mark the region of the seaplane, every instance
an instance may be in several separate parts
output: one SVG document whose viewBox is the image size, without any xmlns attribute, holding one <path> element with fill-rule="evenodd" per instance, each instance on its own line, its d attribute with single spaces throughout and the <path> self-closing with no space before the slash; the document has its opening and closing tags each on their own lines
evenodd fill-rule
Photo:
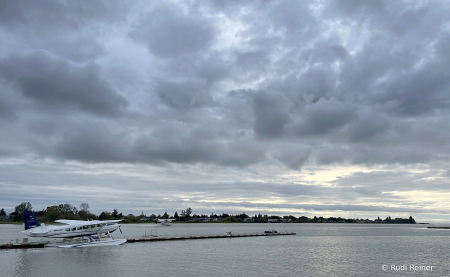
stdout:
<svg viewBox="0 0 450 277">
<path fill-rule="evenodd" d="M 160 219 L 156 218 L 155 220 L 155 224 L 161 223 L 160 224 L 163 226 L 170 226 L 172 225 L 171 222 L 176 219 Z"/>
<path fill-rule="evenodd" d="M 90 221 L 68 220 L 63 219 L 54 221 L 57 223 L 65 224 L 66 225 L 55 226 L 40 224 L 36 218 L 32 211 L 25 211 L 24 215 L 25 229 L 23 233 L 28 236 L 33 237 L 58 238 L 64 238 L 63 243 L 57 247 L 69 248 L 70 247 L 85 247 L 109 245 L 119 245 L 125 243 L 127 239 L 114 239 L 111 235 L 111 233 L 118 229 L 122 232 L 120 228 L 120 224 L 117 223 L 122 220 L 110 220 L 102 221 L 94 220 Z M 100 238 L 102 234 L 108 235 L 110 239 L 102 239 Z"/>
</svg>

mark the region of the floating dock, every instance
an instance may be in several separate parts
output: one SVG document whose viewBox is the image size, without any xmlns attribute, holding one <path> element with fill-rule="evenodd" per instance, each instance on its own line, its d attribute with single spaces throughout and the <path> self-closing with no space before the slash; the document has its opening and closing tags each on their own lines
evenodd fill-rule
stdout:
<svg viewBox="0 0 450 277">
<path fill-rule="evenodd" d="M 0 249 L 7 249 L 26 248 L 42 248 L 46 246 L 49 242 L 20 242 L 16 243 L 10 242 L 2 242 L 0 245 Z"/>
<path fill-rule="evenodd" d="M 426 227 L 429 229 L 450 229 L 450 227 Z"/>
<path fill-rule="evenodd" d="M 264 236 L 277 236 L 292 235 L 296 235 L 296 233 L 290 233 L 286 232 L 282 233 L 251 233 L 237 234 L 233 234 L 230 232 L 226 234 L 216 235 L 200 235 L 178 236 L 153 236 L 143 237 L 127 238 L 127 243 L 144 242 L 162 241 L 179 240 L 183 240 L 202 239 L 225 238 L 247 237 Z"/>
<path fill-rule="evenodd" d="M 237 233 L 227 232 L 226 234 L 212 235 L 203 235 L 169 236 L 150 236 L 136 237 L 126 238 L 126 243 L 145 242 L 167 241 L 178 240 L 184 240 L 203 239 L 226 238 L 248 237 L 271 236 L 277 236 L 296 235 L 296 233 L 283 232 L 283 233 L 244 233 Z M 29 248 L 42 248 L 49 245 L 49 241 L 43 241 L 29 242 L 25 239 L 19 243 L 17 239 L 15 243 L 13 242 L 4 242 L 0 243 L 0 249 L 6 249 Z M 58 244 L 58 241 L 53 242 Z"/>
</svg>

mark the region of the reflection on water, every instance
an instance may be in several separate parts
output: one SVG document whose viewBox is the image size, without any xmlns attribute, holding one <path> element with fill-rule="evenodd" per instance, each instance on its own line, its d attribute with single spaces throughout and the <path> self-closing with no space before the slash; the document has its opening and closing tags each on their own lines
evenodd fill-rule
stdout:
<svg viewBox="0 0 450 277">
<path fill-rule="evenodd" d="M 434 272 L 424 272 L 438 276 L 447 276 L 450 272 L 447 263 L 450 249 L 449 230 L 425 230 L 426 226 L 414 225 L 309 224 L 281 224 L 277 225 L 259 224 L 175 224 L 170 227 L 163 227 L 152 224 L 131 224 L 122 226 L 123 234 L 117 233 L 115 237 L 128 236 L 140 236 L 151 233 L 161 235 L 218 234 L 228 231 L 239 233 L 260 232 L 272 228 L 296 232 L 298 236 L 232 238 L 136 243 L 130 243 L 118 246 L 61 249 L 57 248 L 0 250 L 0 266 L 3 276 L 60 276 L 68 274 L 76 276 L 360 276 L 413 275 L 418 272 L 382 270 L 382 265 L 427 265 L 434 266 Z M 22 227 L 13 225 L 0 225 L 1 241 L 15 239 Z"/>
</svg>

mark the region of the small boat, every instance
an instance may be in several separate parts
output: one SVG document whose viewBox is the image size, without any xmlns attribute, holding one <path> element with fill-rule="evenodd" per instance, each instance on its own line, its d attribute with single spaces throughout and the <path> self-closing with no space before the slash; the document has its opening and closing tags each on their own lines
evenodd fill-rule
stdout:
<svg viewBox="0 0 450 277">
<path fill-rule="evenodd" d="M 60 248 L 84 247 L 106 246 L 107 245 L 119 245 L 124 243 L 128 240 L 124 239 L 113 239 L 112 237 L 108 238 L 100 238 L 96 236 L 86 236 L 81 239 L 71 242 L 73 241 L 63 241 L 61 245 L 57 246 Z"/>
<path fill-rule="evenodd" d="M 264 233 L 268 234 L 272 234 L 279 233 L 277 231 L 272 229 L 271 231 L 265 231 Z"/>
</svg>

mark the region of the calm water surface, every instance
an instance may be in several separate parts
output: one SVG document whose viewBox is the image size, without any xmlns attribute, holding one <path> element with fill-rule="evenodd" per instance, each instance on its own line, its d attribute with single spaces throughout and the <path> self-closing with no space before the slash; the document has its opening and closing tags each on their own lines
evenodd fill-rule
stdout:
<svg viewBox="0 0 450 277">
<path fill-rule="evenodd" d="M 65 249 L 53 248 L 0 250 L 0 276 L 28 276 L 32 277 L 47 276 L 216 276 L 404 276 L 450 276 L 449 256 L 450 250 L 450 230 L 428 230 L 426 225 L 383 225 L 361 224 L 178 224 L 168 227 L 152 224 L 128 224 L 122 226 L 123 235 L 116 231 L 114 238 L 142 236 L 145 234 L 162 235 L 219 234 L 229 231 L 240 233 L 260 232 L 273 228 L 279 231 L 297 232 L 295 236 L 231 238 L 137 243 L 129 243 L 119 246 Z M 8 241 L 22 238 L 22 225 L 0 225 L 0 241 Z M 423 266 L 433 266 L 432 271 L 413 271 L 410 265 Z"/>
</svg>

